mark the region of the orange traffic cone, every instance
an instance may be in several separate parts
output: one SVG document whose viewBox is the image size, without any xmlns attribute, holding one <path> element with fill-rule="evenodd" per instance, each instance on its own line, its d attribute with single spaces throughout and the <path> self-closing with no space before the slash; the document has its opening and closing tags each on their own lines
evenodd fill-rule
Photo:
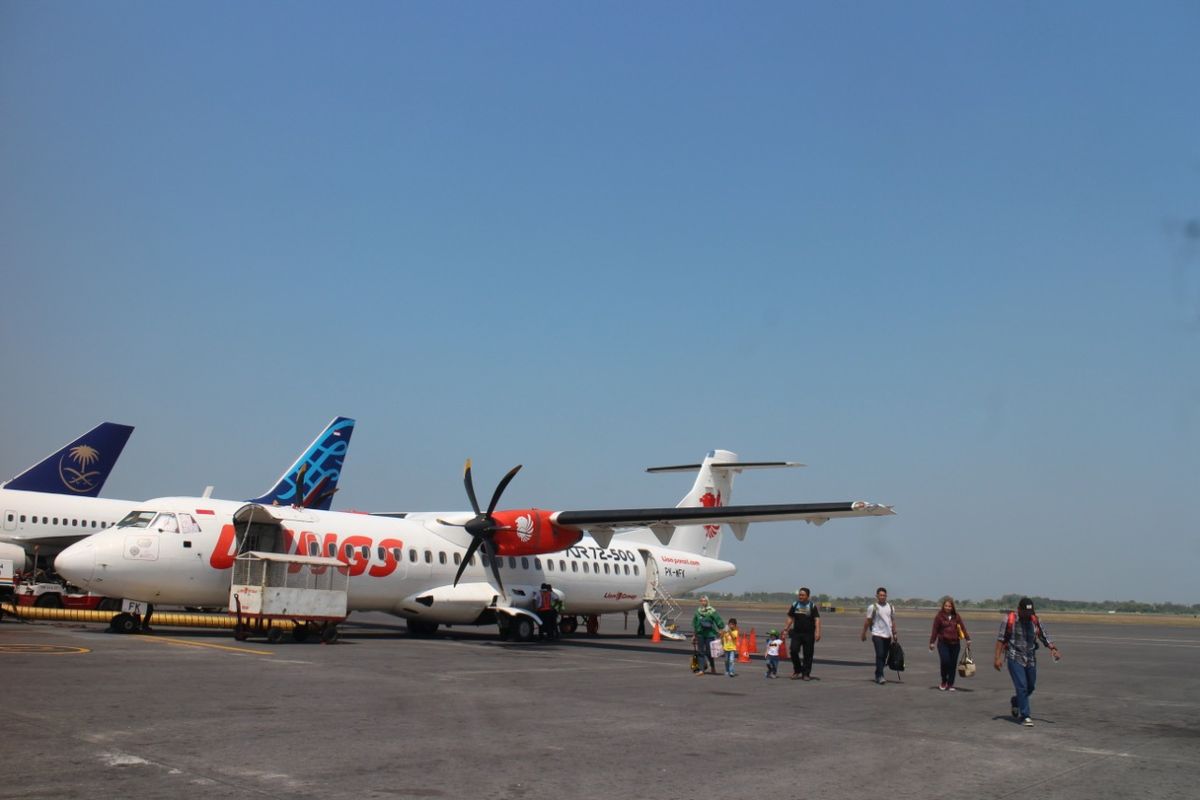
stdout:
<svg viewBox="0 0 1200 800">
<path fill-rule="evenodd" d="M 749 633 L 749 651 L 752 653 L 758 653 L 756 629 L 752 628 Z"/>
<path fill-rule="evenodd" d="M 659 622 L 657 620 L 654 625 L 651 641 L 654 643 L 660 643 L 662 639 Z"/>
<path fill-rule="evenodd" d="M 750 645 L 749 638 L 744 636 L 738 636 L 738 650 L 737 661 L 740 663 L 749 663 L 751 662 L 749 647 Z"/>
<path fill-rule="evenodd" d="M 789 659 L 789 655 L 787 651 L 787 642 L 786 638 L 781 638 L 781 642 L 779 650 L 779 656 L 781 660 Z"/>
</svg>

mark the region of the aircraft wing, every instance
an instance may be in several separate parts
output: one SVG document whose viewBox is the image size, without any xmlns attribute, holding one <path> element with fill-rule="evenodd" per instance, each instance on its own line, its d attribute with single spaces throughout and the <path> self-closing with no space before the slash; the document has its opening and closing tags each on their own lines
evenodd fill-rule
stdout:
<svg viewBox="0 0 1200 800">
<path fill-rule="evenodd" d="M 739 540 L 743 538 L 750 522 L 802 520 L 819 526 L 832 518 L 893 515 L 893 507 L 864 501 L 846 501 L 844 502 L 730 506 L 720 507 L 685 507 L 570 511 L 557 511 L 552 518 L 557 525 L 587 530 L 604 548 L 618 530 L 639 527 L 649 527 L 664 545 L 668 542 L 675 527 L 686 525 L 710 525 L 729 524 Z"/>
</svg>

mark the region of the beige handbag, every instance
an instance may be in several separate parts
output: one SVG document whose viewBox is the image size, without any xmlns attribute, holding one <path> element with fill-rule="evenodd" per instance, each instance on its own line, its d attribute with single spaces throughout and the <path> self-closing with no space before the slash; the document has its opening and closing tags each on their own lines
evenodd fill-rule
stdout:
<svg viewBox="0 0 1200 800">
<path fill-rule="evenodd" d="M 965 650 L 958 666 L 958 674 L 962 677 L 971 677 L 975 674 L 976 666 L 971 654 L 971 643 L 967 642 Z"/>
</svg>

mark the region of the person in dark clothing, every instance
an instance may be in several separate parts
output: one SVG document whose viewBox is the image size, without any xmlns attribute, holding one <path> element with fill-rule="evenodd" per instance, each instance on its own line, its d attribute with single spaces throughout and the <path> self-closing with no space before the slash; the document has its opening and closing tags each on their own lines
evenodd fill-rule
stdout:
<svg viewBox="0 0 1200 800">
<path fill-rule="evenodd" d="M 797 599 L 792 604 L 787 614 L 788 619 L 784 627 L 784 635 L 791 635 L 791 657 L 793 668 L 792 680 L 810 680 L 815 642 L 820 641 L 821 635 L 821 624 L 819 610 L 816 603 L 810 600 L 810 590 L 804 586 L 797 591 Z"/>
<path fill-rule="evenodd" d="M 558 639 L 557 614 L 554 607 L 554 597 L 551 585 L 544 582 L 536 596 L 537 606 L 536 610 L 541 621 L 539 639 Z"/>
<path fill-rule="evenodd" d="M 965 639 L 969 644 L 970 636 L 961 617 L 957 612 L 953 598 L 946 596 L 942 600 L 941 608 L 934 618 L 929 645 L 930 650 L 938 649 L 941 672 L 939 690 L 946 691 L 956 691 L 954 684 L 960 648 L 960 639 Z"/>
<path fill-rule="evenodd" d="M 639 606 L 637 610 L 638 625 L 636 633 L 637 637 L 644 637 L 646 632 L 646 614 L 643 606 Z"/>
</svg>

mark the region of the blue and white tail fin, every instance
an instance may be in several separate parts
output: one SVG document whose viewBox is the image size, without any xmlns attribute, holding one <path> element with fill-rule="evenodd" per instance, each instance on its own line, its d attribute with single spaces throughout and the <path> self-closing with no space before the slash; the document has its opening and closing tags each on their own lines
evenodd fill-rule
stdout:
<svg viewBox="0 0 1200 800">
<path fill-rule="evenodd" d="M 356 420 L 338 416 L 323 431 L 292 465 L 288 467 L 275 485 L 262 496 L 248 500 L 250 502 L 271 505 L 294 505 L 320 510 L 329 510 L 335 491 Z"/>
<path fill-rule="evenodd" d="M 746 469 L 804 466 L 795 462 L 740 462 L 736 453 L 723 450 L 713 450 L 706 455 L 702 463 L 696 464 L 648 468 L 647 473 L 697 471 L 697 477 L 691 489 L 676 506 L 680 508 L 699 507 L 724 507 L 731 503 L 734 476 Z M 669 547 L 715 559 L 719 557 L 722 529 L 722 525 L 686 525 L 676 527 L 670 539 Z"/>
<path fill-rule="evenodd" d="M 27 469 L 2 486 L 6 489 L 94 497 L 98 495 L 115 464 L 134 428 L 105 421 Z"/>
</svg>

